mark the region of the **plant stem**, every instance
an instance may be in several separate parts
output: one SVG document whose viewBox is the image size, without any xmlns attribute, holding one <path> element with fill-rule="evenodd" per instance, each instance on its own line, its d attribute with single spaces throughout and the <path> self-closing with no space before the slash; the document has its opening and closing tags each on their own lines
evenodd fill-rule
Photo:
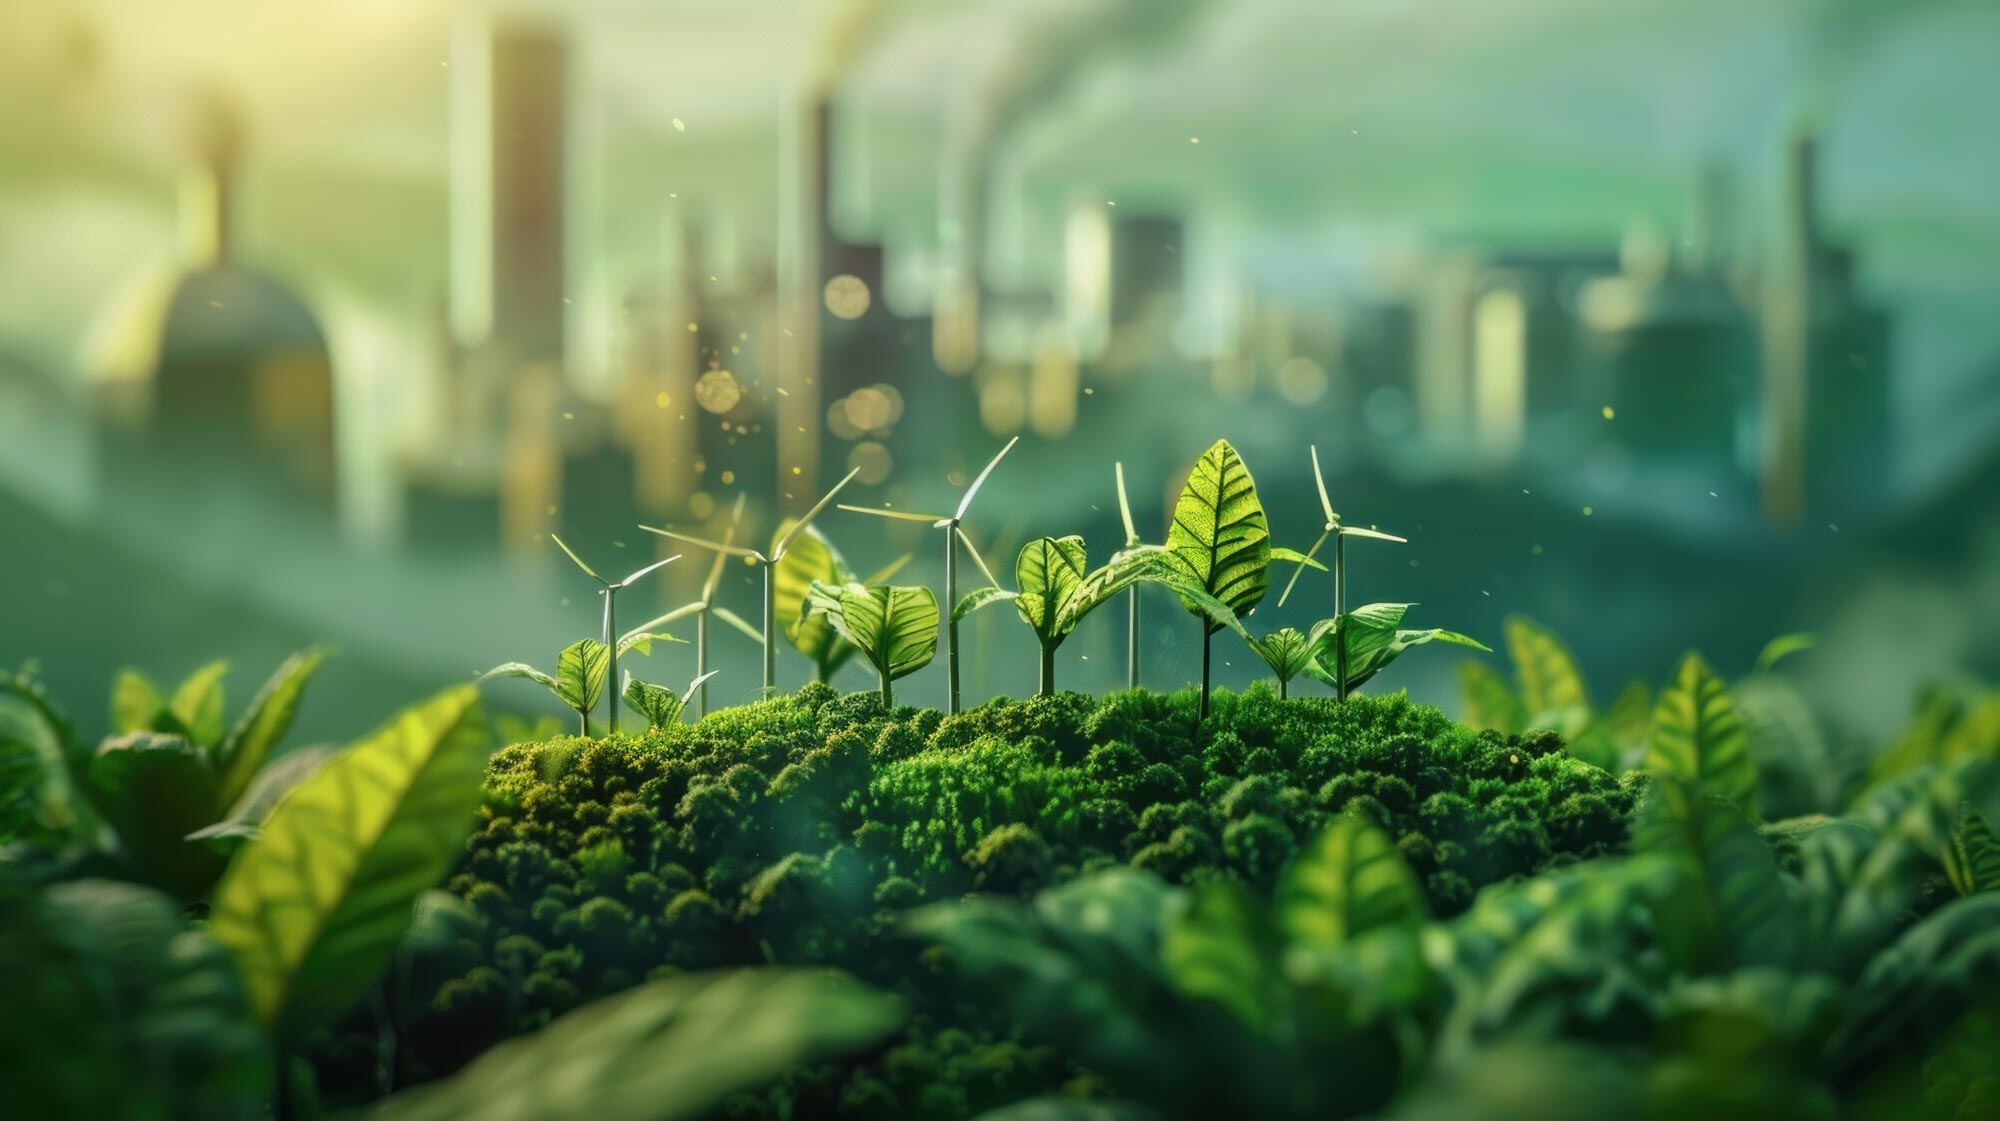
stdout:
<svg viewBox="0 0 2000 1121">
<path fill-rule="evenodd" d="M 1042 645 L 1041 652 L 1038 696 L 1054 696 L 1054 669 L 1055 647 L 1050 645 Z"/>
<path fill-rule="evenodd" d="M 1135 585 L 1128 592 L 1128 660 L 1127 689 L 1137 689 L 1139 684 L 1140 611 L 1138 589 Z"/>
<path fill-rule="evenodd" d="M 580 716 L 581 728 L 580 734 L 586 738 L 590 736 L 590 723 L 588 710 L 577 710 Z"/>
<path fill-rule="evenodd" d="M 764 692 L 768 695 L 775 686 L 775 648 L 773 642 L 775 627 L 774 588 L 773 576 L 774 562 L 764 564 L 764 588 L 762 610 L 762 639 L 763 643 L 762 684 Z"/>
<path fill-rule="evenodd" d="M 1212 643 L 1213 632 L 1204 623 L 1203 632 L 1201 684 L 1198 719 L 1205 719 L 1208 713 L 1210 692 Z"/>
<path fill-rule="evenodd" d="M 1283 676 L 1279 676 L 1279 690 L 1281 700 L 1288 699 L 1288 679 Z"/>
<path fill-rule="evenodd" d="M 696 616 L 696 644 L 695 655 L 696 661 L 695 672 L 697 678 L 702 678 L 706 672 L 709 619 L 709 609 L 705 606 Z M 697 689 L 698 701 L 698 718 L 706 716 L 708 701 L 708 687 L 705 679 Z"/>
<path fill-rule="evenodd" d="M 1335 623 L 1335 662 L 1337 698 L 1343 704 L 1348 699 L 1348 675 L 1344 612 L 1345 574 L 1344 569 L 1344 535 L 1336 531 L 1334 542 L 1333 563 Z"/>
<path fill-rule="evenodd" d="M 615 621 L 615 588 L 606 588 L 603 592 L 605 602 L 603 618 L 603 643 L 606 648 L 607 657 L 605 690 L 609 707 L 607 718 L 608 733 L 615 735 L 619 728 L 619 707 Z"/>
<path fill-rule="evenodd" d="M 958 643 L 958 622 L 954 609 L 957 600 L 956 563 L 956 523 L 946 527 L 945 541 L 946 545 L 944 574 L 945 588 L 944 600 L 948 681 L 948 714 L 960 713 L 960 673 Z"/>
<path fill-rule="evenodd" d="M 887 671 L 878 669 L 878 674 L 880 695 L 883 707 L 885 713 L 893 712 L 893 702 L 892 681 Z"/>
</svg>

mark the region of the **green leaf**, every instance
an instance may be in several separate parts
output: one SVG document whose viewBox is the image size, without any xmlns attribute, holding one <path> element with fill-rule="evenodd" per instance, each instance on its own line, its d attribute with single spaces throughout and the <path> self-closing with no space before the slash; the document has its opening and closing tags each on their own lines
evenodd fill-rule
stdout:
<svg viewBox="0 0 2000 1121">
<path fill-rule="evenodd" d="M 620 656 L 635 651 L 640 654 L 649 656 L 652 652 L 652 642 L 686 645 L 685 641 L 665 632 L 641 631 L 626 632 L 616 643 L 617 651 Z"/>
<path fill-rule="evenodd" d="M 1744 726 L 1725 685 L 1697 654 L 1685 656 L 1671 685 L 1662 691 L 1655 714 L 1651 738 L 1644 765 L 1654 776 L 1675 778 L 1691 784 L 1698 792 L 1728 801 L 1753 813 L 1756 775 Z"/>
<path fill-rule="evenodd" d="M 141 731 L 105 740 L 92 762 L 88 773 L 95 801 L 117 833 L 121 851 L 145 881 L 185 901 L 204 894 L 222 871 L 223 860 L 207 847 L 184 838 L 216 820 L 217 778 L 202 749 L 179 736 Z"/>
<path fill-rule="evenodd" d="M 16 687 L 39 692 L 40 685 L 0 675 L 0 846 L 21 840 L 58 848 L 96 827 L 96 817 L 86 792 L 88 759 L 74 764 L 69 754 L 71 745 L 63 739 L 65 724 L 49 721 L 41 706 L 9 703 Z"/>
<path fill-rule="evenodd" d="M 1042 537 L 1028 542 L 1017 556 L 1016 573 L 1017 594 L 1013 602 L 1022 619 L 1034 630 L 1044 647 L 1055 645 L 1066 636 L 1064 606 L 1087 574 L 1087 554 L 1081 536 L 1071 535 L 1060 538 Z"/>
<path fill-rule="evenodd" d="M 152 730 L 157 717 L 167 704 L 153 682 L 138 670 L 127 668 L 118 671 L 113 683 L 110 705 L 111 730 L 115 734 Z"/>
<path fill-rule="evenodd" d="M 1310 951 L 1334 949 L 1369 931 L 1419 925 L 1428 914 L 1422 889 L 1392 841 L 1381 830 L 1359 816 L 1343 815 L 1304 847 L 1282 877 L 1277 892 L 1278 920 L 1291 945 Z"/>
<path fill-rule="evenodd" d="M 224 692 L 223 679 L 229 666 L 226 661 L 216 661 L 202 667 L 189 676 L 176 690 L 167 708 L 193 744 L 206 748 L 216 744 L 223 732 L 224 710 Z"/>
<path fill-rule="evenodd" d="M 677 694 L 667 688 L 637 680 L 628 675 L 622 695 L 628 706 L 647 719 L 652 730 L 679 722 L 682 712 L 700 686 L 719 671 L 709 671 L 696 678 L 683 693 Z"/>
<path fill-rule="evenodd" d="M 1511 616 L 1503 623 L 1506 644 L 1513 661 L 1530 727 L 1552 727 L 1566 736 L 1573 735 L 1591 720 L 1593 710 L 1587 685 L 1567 647 L 1551 632 L 1523 616 Z"/>
<path fill-rule="evenodd" d="M 813 583 L 846 584 L 856 578 L 830 541 L 818 530 L 809 524 L 791 542 L 771 572 L 774 622 L 790 643 L 816 665 L 822 678 L 828 678 L 855 652 L 826 618 L 813 615 L 808 606 Z M 784 537 L 796 523 L 789 518 L 779 526 L 773 542 Z"/>
<path fill-rule="evenodd" d="M 220 773 L 215 813 L 227 813 L 242 796 L 291 726 L 307 684 L 326 655 L 321 649 L 310 648 L 290 656 L 262 686 L 239 721 L 219 745 L 214 762 Z"/>
<path fill-rule="evenodd" d="M 403 711 L 369 737 L 340 753 L 280 802 L 265 821 L 259 838 L 239 850 L 213 895 L 210 929 L 236 960 L 256 1016 L 267 1028 L 287 1035 L 327 1020 L 349 1006 L 386 964 L 410 921 L 411 903 L 452 869 L 474 822 L 484 755 L 475 687 L 461 686 Z"/>
<path fill-rule="evenodd" d="M 1654 698 L 1650 688 L 1645 682 L 1634 680 L 1622 690 L 1599 722 L 1610 742 L 1623 756 L 1632 757 L 1643 751 L 1650 734 L 1654 708 Z"/>
<path fill-rule="evenodd" d="M 1474 729 L 1499 731 L 1504 734 L 1514 734 L 1526 730 L 1527 713 L 1524 705 L 1499 672 L 1486 663 L 1478 661 L 1464 661 L 1459 666 L 1461 706 L 1461 722 Z M 1650 721 L 1650 701 L 1646 714 Z"/>
<path fill-rule="evenodd" d="M 1220 1004 L 1257 1033 L 1268 1033 L 1282 1014 L 1288 993 L 1280 966 L 1281 936 L 1269 910 L 1243 884 L 1216 878 L 1196 888 L 1188 906 L 1167 923 L 1161 944 L 1161 965 L 1172 984 L 1183 993 Z"/>
<path fill-rule="evenodd" d="M 258 836 L 263 822 L 279 801 L 295 787 L 317 772 L 335 752 L 328 745 L 294 749 L 281 755 L 256 773 L 247 789 L 223 819 L 188 834 L 186 840 L 204 844 L 225 856 L 233 854 L 240 845 Z"/>
<path fill-rule="evenodd" d="M 1757 965 L 1795 966 L 1805 935 L 1802 902 L 1781 874 L 1774 856 L 1740 808 L 1680 775 L 1655 774 L 1633 832 L 1633 850 L 1683 859 L 1694 874 L 1669 911 L 1684 936 L 1678 940 L 1663 932 L 1663 942 L 1682 955 L 1682 968 Z"/>
<path fill-rule="evenodd" d="M 1304 671 L 1312 656 L 1312 649 L 1306 635 L 1291 627 L 1286 627 L 1252 643 L 1253 649 L 1265 662 L 1282 683 L 1287 683 Z"/>
<path fill-rule="evenodd" d="M 1254 610 L 1266 594 L 1271 553 L 1267 520 L 1250 473 L 1235 449 L 1225 440 L 1218 440 L 1197 460 L 1176 503 L 1166 542 L 1168 552 L 1189 582 L 1228 606 L 1238 618 Z M 1222 628 L 1204 610 L 1189 605 L 1211 631 Z"/>
<path fill-rule="evenodd" d="M 1273 546 L 1270 550 L 1270 561 L 1291 563 L 1322 572 L 1328 571 L 1327 567 L 1311 555 L 1286 547 Z"/>
<path fill-rule="evenodd" d="M 478 681 L 500 678 L 520 678 L 530 680 L 559 695 L 557 682 L 554 677 L 526 663 L 520 662 L 508 662 L 495 667 L 481 674 Z"/>
<path fill-rule="evenodd" d="M 558 657 L 554 691 L 564 704 L 577 712 L 587 714 L 595 710 L 602 698 L 608 663 L 608 650 L 600 640 L 586 638 L 573 643 L 561 651 Z"/>
<path fill-rule="evenodd" d="M 1754 663 L 1753 672 L 1759 674 L 1768 673 L 1782 660 L 1794 654 L 1814 648 L 1818 642 L 1817 634 L 1809 632 L 1793 632 L 1775 637 L 1762 648 Z"/>
<path fill-rule="evenodd" d="M 1017 594 L 992 585 L 988 585 L 973 590 L 960 598 L 952 610 L 951 618 L 955 621 L 961 620 L 973 613 L 991 604 L 1013 600 Z"/>
<path fill-rule="evenodd" d="M 730 1095 L 870 1045 L 893 1031 L 905 1018 L 899 1002 L 834 971 L 773 968 L 679 975 L 657 980 L 567 1013 L 537 1033 L 493 1047 L 448 1081 L 398 1094 L 379 1104 L 369 1116 L 374 1121 L 669 1121 L 705 1116 Z"/>
<path fill-rule="evenodd" d="M 1951 885 L 1961 896 L 1968 896 L 1982 892 L 2000 890 L 2000 841 L 1987 819 L 1969 803 L 1962 804 L 1942 861 Z"/>
<path fill-rule="evenodd" d="M 809 602 L 812 612 L 825 614 L 843 639 L 857 647 L 877 671 L 893 681 L 926 666 L 936 654 L 940 611 L 934 594 L 927 587 L 901 586 L 864 587 L 859 584 L 830 585 L 822 582 L 812 585 Z"/>
<path fill-rule="evenodd" d="M 1871 1057 L 1908 1048 L 1912 1040 L 1923 1040 L 1942 1025 L 1948 1025 L 1976 1003 L 1993 998 L 1993 978 L 2000 973 L 2000 894 L 1984 893 L 1948 902 L 1908 928 L 1869 961 L 1850 991 L 1850 1010 L 1832 1051 L 1836 1070 L 1864 1069 Z"/>
<path fill-rule="evenodd" d="M 1346 632 L 1349 691 L 1359 687 L 1411 648 L 1437 641 L 1486 651 L 1488 647 L 1463 634 L 1438 628 L 1415 630 L 1399 629 L 1399 625 L 1411 604 L 1373 603 L 1352 610 L 1345 615 L 1316 623 L 1308 636 L 1313 655 L 1305 670 L 1311 677 L 1337 687 L 1337 654 L 1334 644 L 1337 635 Z"/>
</svg>

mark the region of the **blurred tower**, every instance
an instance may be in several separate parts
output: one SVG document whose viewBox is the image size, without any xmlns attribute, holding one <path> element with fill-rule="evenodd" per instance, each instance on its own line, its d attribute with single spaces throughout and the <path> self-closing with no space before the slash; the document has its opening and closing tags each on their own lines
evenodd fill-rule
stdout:
<svg viewBox="0 0 2000 1121">
<path fill-rule="evenodd" d="M 1081 355 L 1093 356 L 1114 371 L 1131 370 L 1159 360 L 1169 353 L 1185 300 L 1186 272 L 1183 256 L 1184 223 L 1174 215 L 1108 213 L 1102 203 L 1090 203 L 1073 210 L 1065 235 L 1064 317 Z"/>
</svg>

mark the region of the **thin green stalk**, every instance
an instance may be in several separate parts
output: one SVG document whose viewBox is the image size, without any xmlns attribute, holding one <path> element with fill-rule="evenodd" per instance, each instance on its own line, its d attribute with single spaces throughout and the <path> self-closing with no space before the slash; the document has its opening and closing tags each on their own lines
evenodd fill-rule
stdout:
<svg viewBox="0 0 2000 1121">
<path fill-rule="evenodd" d="M 1044 645 L 1041 650 L 1039 685 L 1038 696 L 1054 696 L 1054 674 L 1055 650 L 1053 646 Z"/>
<path fill-rule="evenodd" d="M 1128 591 L 1128 662 L 1127 685 L 1128 689 L 1137 689 L 1139 685 L 1140 613 L 1138 589 L 1136 585 Z"/>
<path fill-rule="evenodd" d="M 878 675 L 880 695 L 883 707 L 885 713 L 893 712 L 894 707 L 892 685 L 892 680 L 887 671 L 878 669 Z"/>
<path fill-rule="evenodd" d="M 1348 672 L 1344 612 L 1345 575 L 1344 570 L 1344 535 L 1335 533 L 1333 560 L 1335 625 L 1335 659 L 1337 698 L 1343 704 L 1348 698 Z"/>
<path fill-rule="evenodd" d="M 1211 680 L 1212 642 L 1213 633 L 1204 623 L 1203 632 L 1202 663 L 1200 698 L 1198 713 L 1198 719 L 1205 719 L 1209 711 L 1209 704 Z"/>
<path fill-rule="evenodd" d="M 762 683 L 765 694 L 769 695 L 775 686 L 775 650 L 774 643 L 775 621 L 773 563 L 767 562 L 763 565 L 764 587 L 762 612 L 762 634 L 763 646 Z"/>
<path fill-rule="evenodd" d="M 605 601 L 603 617 L 603 641 L 607 654 L 605 690 L 609 704 L 607 723 L 608 733 L 615 735 L 619 728 L 619 708 L 615 619 L 615 602 L 616 588 L 605 588 L 602 593 Z"/>
<path fill-rule="evenodd" d="M 708 607 L 704 605 L 703 609 L 696 614 L 696 665 L 695 670 L 697 679 L 703 679 L 697 690 L 698 702 L 698 719 L 707 715 L 708 699 L 708 687 L 705 678 L 707 662 L 707 646 L 709 619 Z"/>
<path fill-rule="evenodd" d="M 946 527 L 944 615 L 948 679 L 948 714 L 960 713 L 960 673 L 958 649 L 958 620 L 953 609 L 957 602 L 956 561 L 957 548 L 956 525 Z M 886 681 L 884 686 L 886 702 L 887 688 Z"/>
</svg>

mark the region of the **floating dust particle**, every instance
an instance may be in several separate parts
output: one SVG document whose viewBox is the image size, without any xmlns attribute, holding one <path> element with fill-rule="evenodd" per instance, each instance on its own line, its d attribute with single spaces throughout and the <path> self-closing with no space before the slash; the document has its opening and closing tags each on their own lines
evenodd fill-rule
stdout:
<svg viewBox="0 0 2000 1121">
<path fill-rule="evenodd" d="M 693 333 L 698 332 L 698 324 L 694 322 L 689 322 L 687 325 L 688 332 Z"/>
<path fill-rule="evenodd" d="M 554 505 L 548 505 L 545 509 L 545 514 L 549 516 L 554 516 L 557 512 L 558 508 Z"/>
<path fill-rule="evenodd" d="M 780 386 L 775 390 L 780 397 L 789 397 L 789 392 L 785 387 Z"/>
<path fill-rule="evenodd" d="M 1544 550 L 1542 544 L 1534 544 L 1531 550 L 1532 555 L 1537 556 L 1543 555 Z"/>
<path fill-rule="evenodd" d="M 721 480 L 724 485 L 733 485 L 735 481 L 735 473 L 731 470 L 724 470 L 721 475 Z"/>
<path fill-rule="evenodd" d="M 672 127 L 678 132 L 684 132 L 686 127 L 682 119 L 676 117 L 671 119 Z"/>
<path fill-rule="evenodd" d="M 1615 418 L 1615 409 L 1609 405 L 1605 405 L 1601 410 L 1603 418 L 1607 421 Z"/>
<path fill-rule="evenodd" d="M 830 279 L 823 288 L 823 302 L 828 311 L 838 318 L 845 320 L 858 319 L 868 311 L 872 298 L 868 285 L 860 278 L 851 274 L 839 274 Z"/>
<path fill-rule="evenodd" d="M 670 406 L 672 398 L 667 392 L 662 391 L 656 394 L 655 401 L 657 408 L 664 409 Z"/>
<path fill-rule="evenodd" d="M 1200 142 L 1199 136 L 1191 136 L 1189 139 L 1190 144 L 1198 145 Z"/>
<path fill-rule="evenodd" d="M 1594 512 L 1594 507 L 1589 505 L 1584 505 L 1581 510 L 1582 516 L 1587 517 L 1593 516 Z"/>
<path fill-rule="evenodd" d="M 743 341 L 747 341 L 749 337 L 747 331 L 739 331 L 739 340 Z"/>
<path fill-rule="evenodd" d="M 731 356 L 740 355 L 740 346 L 732 345 L 730 349 Z"/>
<path fill-rule="evenodd" d="M 566 411 L 561 415 L 565 421 L 574 421 L 574 412 Z"/>
<path fill-rule="evenodd" d="M 1094 396 L 1095 391 L 1094 387 L 1085 387 L 1082 391 L 1083 395 L 1088 396 Z"/>
<path fill-rule="evenodd" d="M 802 475 L 802 468 L 798 466 L 794 466 L 790 469 L 793 476 L 798 476 Z"/>
<path fill-rule="evenodd" d="M 694 394 L 698 404 L 705 410 L 714 413 L 725 413 L 735 408 L 742 398 L 742 388 L 727 369 L 711 369 L 702 374 L 694 386 Z"/>
</svg>

